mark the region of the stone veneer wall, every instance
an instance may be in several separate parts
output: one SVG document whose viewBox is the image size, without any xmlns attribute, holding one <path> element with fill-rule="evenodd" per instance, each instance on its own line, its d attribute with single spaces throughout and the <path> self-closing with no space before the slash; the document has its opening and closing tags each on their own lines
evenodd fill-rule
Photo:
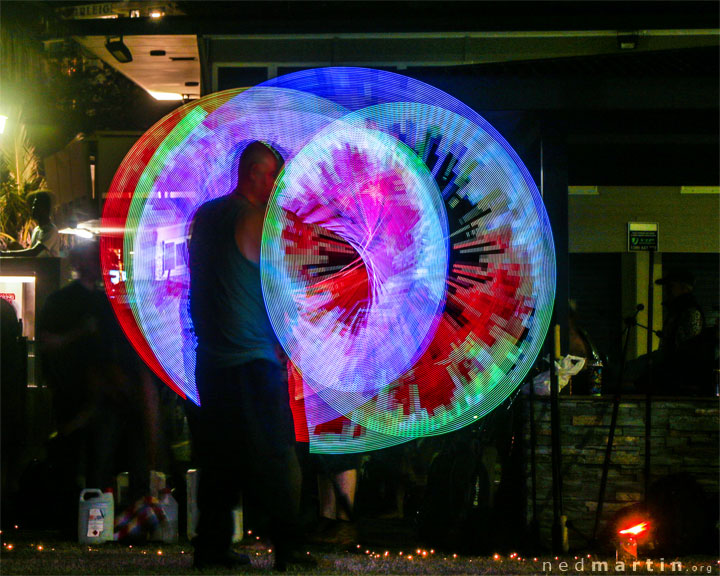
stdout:
<svg viewBox="0 0 720 576">
<path fill-rule="evenodd" d="M 667 474 L 688 473 L 698 481 L 707 495 L 717 495 L 719 490 L 720 460 L 719 426 L 719 404 L 716 398 L 692 398 L 658 399 L 653 400 L 651 419 L 651 482 Z M 612 397 L 561 397 L 560 404 L 564 515 L 585 535 L 592 536 L 603 464 L 612 413 Z M 643 500 L 645 437 L 645 398 L 632 397 L 623 399 L 620 405 L 599 533 L 617 510 Z M 553 519 L 550 408 L 549 397 L 535 398 L 537 516 L 542 544 L 550 545 Z M 524 431 L 526 466 L 527 522 L 532 520 L 530 425 L 527 398 L 524 398 Z M 570 530 L 570 546 L 577 548 L 586 544 L 582 537 Z"/>
</svg>

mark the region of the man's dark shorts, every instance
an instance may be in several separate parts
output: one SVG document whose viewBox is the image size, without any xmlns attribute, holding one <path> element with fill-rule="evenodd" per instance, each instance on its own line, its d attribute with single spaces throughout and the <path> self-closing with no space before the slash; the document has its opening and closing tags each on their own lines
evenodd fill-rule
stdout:
<svg viewBox="0 0 720 576">
<path fill-rule="evenodd" d="M 197 465 L 202 468 L 209 466 L 249 472 L 248 468 L 262 465 L 275 458 L 284 459 L 288 449 L 294 448 L 295 438 L 292 415 L 289 405 L 288 389 L 280 365 L 266 360 L 257 360 L 231 367 L 216 367 L 199 355 L 196 370 L 196 380 L 202 407 L 192 411 L 195 422 L 191 422 Z"/>
</svg>

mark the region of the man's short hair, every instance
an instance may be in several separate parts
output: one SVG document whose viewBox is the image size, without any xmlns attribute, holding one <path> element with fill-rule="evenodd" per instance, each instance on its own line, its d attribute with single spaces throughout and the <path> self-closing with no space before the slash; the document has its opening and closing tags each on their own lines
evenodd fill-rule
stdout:
<svg viewBox="0 0 720 576">
<path fill-rule="evenodd" d="M 52 197 L 50 193 L 46 191 L 41 190 L 34 193 L 30 195 L 28 199 L 31 205 L 36 203 L 38 207 L 46 209 L 48 212 L 51 210 L 52 202 Z"/>
<path fill-rule="evenodd" d="M 277 161 L 279 166 L 284 165 L 284 160 L 281 154 L 271 145 L 263 141 L 256 140 L 248 144 L 243 150 L 240 156 L 238 164 L 238 177 L 241 178 L 248 174 L 253 164 L 258 163 L 270 155 L 272 155 Z"/>
</svg>

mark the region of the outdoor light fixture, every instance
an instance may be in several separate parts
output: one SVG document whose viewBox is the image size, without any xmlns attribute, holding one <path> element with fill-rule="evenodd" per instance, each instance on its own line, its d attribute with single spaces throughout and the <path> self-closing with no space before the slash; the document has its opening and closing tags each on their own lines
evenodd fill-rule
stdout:
<svg viewBox="0 0 720 576">
<path fill-rule="evenodd" d="M 617 36 L 618 48 L 621 50 L 632 50 L 636 48 L 638 40 L 638 36 L 637 32 L 618 32 Z"/>
<path fill-rule="evenodd" d="M 134 60 L 130 51 L 123 41 L 122 36 L 118 37 L 108 37 L 106 40 L 105 47 L 112 56 L 120 63 L 128 63 Z"/>
<path fill-rule="evenodd" d="M 8 119 L 8 117 L 4 115 L 0 115 L 0 134 L 4 133 L 5 130 L 5 126 Z"/>
<path fill-rule="evenodd" d="M 160 10 L 153 10 L 149 13 L 149 17 L 152 18 L 156 18 L 154 19 L 161 18 L 163 15 L 164 17 L 164 12 Z"/>
<path fill-rule="evenodd" d="M 150 95 L 157 100 L 164 101 L 179 101 L 183 100 L 183 95 L 178 93 L 166 92 L 155 91 L 149 90 Z"/>
<path fill-rule="evenodd" d="M 94 238 L 94 234 L 91 231 L 83 229 L 68 227 L 69 228 L 64 228 L 58 231 L 61 234 L 70 235 L 74 235 L 86 239 L 90 239 Z"/>
</svg>

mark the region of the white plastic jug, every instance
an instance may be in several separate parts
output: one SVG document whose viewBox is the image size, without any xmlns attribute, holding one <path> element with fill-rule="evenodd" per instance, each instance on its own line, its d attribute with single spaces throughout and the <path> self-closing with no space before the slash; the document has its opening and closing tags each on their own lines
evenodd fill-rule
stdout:
<svg viewBox="0 0 720 576">
<path fill-rule="evenodd" d="M 166 543 L 178 543 L 178 504 L 172 495 L 170 489 L 166 488 L 161 491 L 159 503 L 165 517 L 161 523 L 161 540 Z"/>
<path fill-rule="evenodd" d="M 85 489 L 80 493 L 78 523 L 78 540 L 82 543 L 100 543 L 113 540 L 114 524 L 114 505 L 113 494 L 111 490 L 103 492 L 98 489 Z"/>
<path fill-rule="evenodd" d="M 166 487 L 166 475 L 162 472 L 154 470 L 150 470 L 150 495 L 154 498 L 159 499 L 161 493 Z"/>
</svg>

